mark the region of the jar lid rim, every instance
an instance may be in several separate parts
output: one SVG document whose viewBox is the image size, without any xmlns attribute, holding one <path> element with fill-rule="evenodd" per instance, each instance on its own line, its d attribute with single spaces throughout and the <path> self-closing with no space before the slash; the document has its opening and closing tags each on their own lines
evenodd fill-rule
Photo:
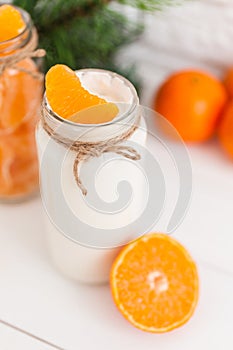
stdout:
<svg viewBox="0 0 233 350">
<path fill-rule="evenodd" d="M 133 101 L 132 102 L 130 108 L 119 116 L 108 122 L 96 124 L 87 124 L 77 123 L 63 118 L 54 112 L 51 108 L 48 101 L 46 96 L 46 92 L 44 93 L 43 106 L 49 114 L 51 116 L 60 122 L 75 127 L 85 128 L 96 127 L 102 127 L 114 124 L 114 123 L 119 122 L 123 120 L 127 117 L 134 112 L 139 105 L 139 99 L 135 88 L 131 82 L 127 79 L 119 74 L 109 70 L 94 68 L 86 68 L 84 69 L 80 69 L 75 71 L 76 73 L 80 73 L 91 72 L 107 73 L 114 77 L 118 77 L 120 79 L 129 87 L 132 94 Z"/>
</svg>

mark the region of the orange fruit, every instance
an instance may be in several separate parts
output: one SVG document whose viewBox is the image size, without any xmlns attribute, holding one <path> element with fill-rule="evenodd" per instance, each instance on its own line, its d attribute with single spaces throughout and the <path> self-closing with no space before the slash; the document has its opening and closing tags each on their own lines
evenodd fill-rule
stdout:
<svg viewBox="0 0 233 350">
<path fill-rule="evenodd" d="M 230 68 L 227 72 L 224 78 L 223 82 L 228 93 L 230 97 L 233 97 L 233 68 Z"/>
<path fill-rule="evenodd" d="M 152 233 L 144 236 L 124 247 L 115 261 L 112 268 L 110 277 L 112 294 L 117 307 L 125 318 L 136 327 L 144 331 L 160 333 L 169 331 L 180 326 L 189 320 L 195 309 L 198 298 L 198 275 L 196 265 L 184 247 L 174 239 L 165 234 Z"/>
<path fill-rule="evenodd" d="M 218 132 L 219 139 L 222 146 L 227 153 L 232 159 L 233 161 L 233 101 L 230 101 L 227 105 L 223 113 Z"/>
<path fill-rule="evenodd" d="M 25 23 L 20 13 L 16 8 L 12 6 L 7 4 L 4 4 L 0 6 L 0 28 L 1 26 L 0 35 L 0 42 L 4 41 L 9 40 L 17 36 L 24 31 L 25 27 Z"/>
<path fill-rule="evenodd" d="M 64 118 L 73 120 L 80 123 L 103 123 L 111 120 L 118 114 L 118 107 L 112 103 L 108 104 L 107 101 L 97 96 L 90 93 L 82 87 L 81 83 L 75 72 L 65 65 L 58 64 L 52 67 L 48 72 L 46 76 L 46 96 L 51 108 L 55 113 Z M 96 106 L 104 104 L 108 110 L 108 112 L 103 114 L 97 112 Z M 77 116 L 77 114 L 87 108 L 87 113 L 82 113 Z M 93 108 L 93 113 L 90 113 L 92 106 Z"/>
<path fill-rule="evenodd" d="M 222 83 L 212 76 L 200 71 L 186 70 L 188 71 L 181 71 L 169 77 L 161 86 L 155 99 L 154 108 L 158 112 L 168 120 L 177 130 L 184 141 L 204 141 L 210 138 L 214 134 L 219 117 L 227 100 L 227 93 Z"/>
</svg>

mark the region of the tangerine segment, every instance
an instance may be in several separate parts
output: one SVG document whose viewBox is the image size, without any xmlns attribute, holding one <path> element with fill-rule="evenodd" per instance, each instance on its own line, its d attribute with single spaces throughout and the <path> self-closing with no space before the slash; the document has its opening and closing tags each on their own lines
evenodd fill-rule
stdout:
<svg viewBox="0 0 233 350">
<path fill-rule="evenodd" d="M 25 124 L 19 127 L 15 133 L 3 136 L 0 139 L 0 197 L 14 197 L 32 193 L 38 188 L 38 164 L 34 133 L 34 123 L 29 124 Z"/>
<path fill-rule="evenodd" d="M 85 109 L 95 106 L 104 104 L 107 105 L 107 101 L 97 96 L 90 93 L 82 87 L 81 83 L 75 72 L 65 65 L 58 64 L 52 67 L 48 72 L 46 76 L 46 93 L 47 99 L 53 111 L 60 116 L 66 119 L 70 119 L 79 112 Z M 88 117 L 88 123 L 103 123 L 111 120 L 118 114 L 118 109 L 115 105 L 115 108 L 110 108 L 106 107 L 108 112 L 102 117 L 101 113 L 97 115 L 95 110 L 93 110 L 93 117 L 89 112 Z M 87 123 L 85 113 L 83 119 L 81 116 L 78 120 L 79 123 Z"/>
<path fill-rule="evenodd" d="M 196 265 L 188 253 L 182 245 L 175 240 L 165 234 L 156 234 L 152 233 L 144 236 L 124 247 L 114 263 L 112 269 L 110 279 L 113 298 L 122 315 L 131 323 L 136 327 L 142 330 L 150 332 L 159 333 L 169 331 L 180 326 L 189 320 L 195 309 L 198 298 L 198 277 Z"/>
<path fill-rule="evenodd" d="M 119 111 L 118 107 L 113 103 L 103 103 L 105 104 L 97 105 L 93 106 L 80 111 L 70 117 L 69 116 L 69 120 L 77 123 L 88 124 L 97 124 L 99 123 L 100 115 L 101 117 L 101 123 L 105 123 L 109 121 L 109 116 L 112 115 L 117 115 Z"/>
<path fill-rule="evenodd" d="M 13 128 L 13 129 L 19 126 L 25 118 L 30 117 L 30 114 L 34 114 L 36 109 L 39 107 L 42 95 L 42 83 L 39 79 L 34 79 L 31 75 L 26 72 L 20 71 L 20 69 L 25 69 L 32 72 L 37 72 L 37 68 L 34 62 L 29 57 L 16 64 L 16 68 L 9 68 L 5 70 L 0 78 L 0 129 Z"/>
<path fill-rule="evenodd" d="M 22 33 L 26 26 L 24 21 L 19 11 L 13 6 L 6 4 L 4 4 L 0 6 L 0 28 L 1 26 L 0 35 L 0 42 L 4 41 L 9 40 L 17 36 L 21 33 Z"/>
</svg>

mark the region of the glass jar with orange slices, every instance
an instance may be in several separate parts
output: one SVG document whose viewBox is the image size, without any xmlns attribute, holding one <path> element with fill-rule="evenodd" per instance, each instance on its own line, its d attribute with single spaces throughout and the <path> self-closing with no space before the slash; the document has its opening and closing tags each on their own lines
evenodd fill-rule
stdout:
<svg viewBox="0 0 233 350">
<path fill-rule="evenodd" d="M 6 201 L 11 201 L 20 200 L 36 192 L 38 187 L 38 168 L 34 134 L 35 128 L 38 118 L 38 109 L 40 104 L 43 88 L 43 76 L 39 71 L 39 65 L 41 61 L 34 62 L 33 57 L 44 55 L 43 50 L 36 52 L 37 40 L 37 33 L 35 28 L 28 13 L 21 9 L 7 4 L 0 5 L 0 200 Z"/>
</svg>

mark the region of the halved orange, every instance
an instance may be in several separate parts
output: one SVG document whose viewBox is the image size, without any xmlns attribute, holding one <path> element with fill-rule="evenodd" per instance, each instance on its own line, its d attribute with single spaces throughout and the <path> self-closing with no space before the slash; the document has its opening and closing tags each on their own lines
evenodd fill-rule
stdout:
<svg viewBox="0 0 233 350">
<path fill-rule="evenodd" d="M 0 5 L 0 42 L 4 41 L 9 40 L 17 36 L 21 33 L 22 33 L 26 26 L 24 21 L 19 11 L 13 6 L 6 4 Z"/>
<path fill-rule="evenodd" d="M 46 76 L 46 96 L 52 110 L 57 114 L 63 118 L 72 120 L 76 122 L 85 124 L 98 123 L 102 123 L 110 121 L 117 115 L 118 109 L 116 105 L 112 103 L 107 103 L 107 101 L 97 96 L 90 93 L 85 89 L 83 87 L 77 75 L 68 67 L 61 64 L 51 67 Z M 103 105 L 103 108 L 98 109 L 94 107 Z"/>
<path fill-rule="evenodd" d="M 198 275 L 196 266 L 192 258 L 183 246 L 174 239 L 165 234 L 152 233 L 144 236 L 124 247 L 115 261 L 112 268 L 110 279 L 113 298 L 118 309 L 127 320 L 136 327 L 144 331 L 158 333 L 166 332 L 171 330 L 180 326 L 189 320 L 195 310 L 198 299 Z"/>
</svg>

